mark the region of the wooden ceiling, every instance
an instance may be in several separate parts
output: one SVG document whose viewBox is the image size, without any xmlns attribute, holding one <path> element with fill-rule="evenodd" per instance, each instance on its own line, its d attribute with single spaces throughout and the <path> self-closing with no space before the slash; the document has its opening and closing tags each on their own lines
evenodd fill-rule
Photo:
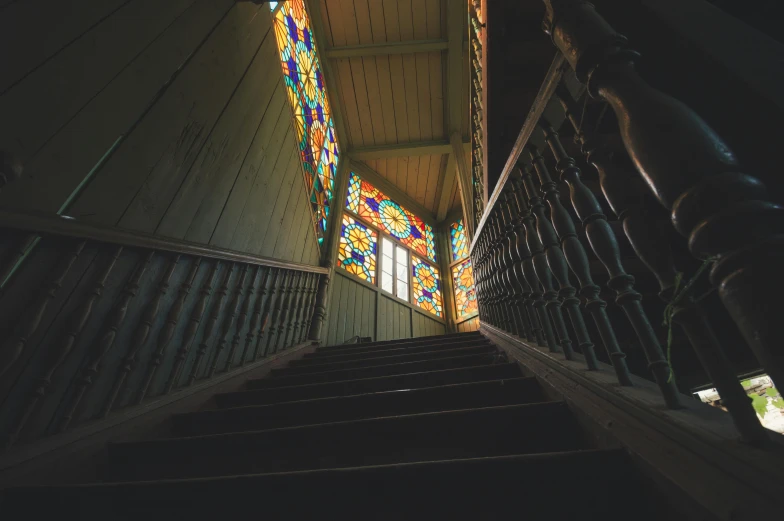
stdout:
<svg viewBox="0 0 784 521">
<path fill-rule="evenodd" d="M 467 46 L 467 4 L 459 0 L 310 0 L 314 22 L 325 67 L 342 150 L 354 161 L 363 163 L 417 203 L 418 208 L 409 208 L 416 213 L 425 211 L 440 221 L 460 204 L 456 174 L 460 162 L 451 157 L 454 151 L 461 151 L 466 158 L 469 129 L 469 71 Z"/>
</svg>

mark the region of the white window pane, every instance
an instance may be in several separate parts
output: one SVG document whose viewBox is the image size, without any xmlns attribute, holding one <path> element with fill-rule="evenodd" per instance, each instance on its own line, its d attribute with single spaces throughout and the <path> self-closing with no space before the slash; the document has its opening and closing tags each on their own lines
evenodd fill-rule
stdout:
<svg viewBox="0 0 784 521">
<path fill-rule="evenodd" d="M 397 262 L 403 264 L 407 264 L 408 261 L 407 256 L 408 251 L 399 246 L 396 247 L 397 251 Z"/>
<path fill-rule="evenodd" d="M 399 281 L 397 287 L 397 296 L 402 299 L 408 301 L 408 285 L 405 283 Z"/>
<path fill-rule="evenodd" d="M 386 273 L 382 273 L 381 278 L 381 289 L 389 293 L 393 293 L 393 279 L 391 274 Z"/>
<path fill-rule="evenodd" d="M 390 256 L 390 258 L 393 254 L 393 250 L 394 246 L 391 240 L 387 239 L 386 237 L 382 237 L 382 251 L 385 256 Z"/>
<path fill-rule="evenodd" d="M 403 282 L 407 282 L 408 278 L 408 266 L 406 265 L 397 264 L 397 279 Z"/>
</svg>

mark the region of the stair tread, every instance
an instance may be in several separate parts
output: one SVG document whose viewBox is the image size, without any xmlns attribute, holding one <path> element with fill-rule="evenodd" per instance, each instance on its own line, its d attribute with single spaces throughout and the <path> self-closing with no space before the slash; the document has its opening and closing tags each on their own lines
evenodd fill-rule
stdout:
<svg viewBox="0 0 784 521">
<path fill-rule="evenodd" d="M 486 346 L 475 346 L 465 347 L 405 355 L 391 356 L 353 360 L 346 360 L 327 363 L 312 364 L 295 366 L 289 366 L 272 370 L 270 376 L 275 378 L 285 375 L 306 374 L 345 369 L 357 369 L 412 362 L 428 362 L 461 356 L 500 353 L 493 345 Z"/>
<path fill-rule="evenodd" d="M 116 478 L 132 477 L 136 479 L 203 475 L 221 475 L 269 470 L 290 470 L 423 460 L 569 450 L 585 448 L 585 441 L 581 436 L 575 419 L 563 401 L 477 408 L 353 420 L 243 432 L 236 432 L 109 444 L 109 459 Z"/>
<path fill-rule="evenodd" d="M 496 347 L 489 342 L 462 342 L 455 344 L 434 345 L 411 347 L 400 349 L 386 349 L 382 351 L 365 351 L 340 355 L 313 357 L 304 357 L 298 360 L 293 360 L 289 363 L 289 367 L 304 367 L 314 365 L 329 364 L 333 364 L 341 362 L 351 362 L 365 360 L 373 360 L 377 358 L 388 358 L 406 356 L 411 356 L 429 353 L 442 353 L 462 349 Z"/>
<path fill-rule="evenodd" d="M 179 434 L 225 431 L 227 426 L 236 429 L 250 430 L 252 426 L 267 425 L 272 427 L 311 424 L 313 418 L 344 420 L 386 416 L 390 415 L 455 409 L 452 404 L 465 404 L 463 408 L 518 403 L 535 403 L 547 401 L 534 377 L 519 377 L 508 379 L 481 381 L 415 389 L 377 392 L 267 404 L 209 410 L 173 415 L 174 433 Z"/>
<path fill-rule="evenodd" d="M 441 335 L 435 335 L 396 339 L 358 344 L 341 344 L 330 346 L 322 346 L 318 349 L 338 351 L 344 349 L 351 349 L 359 346 L 368 347 L 373 347 L 381 345 L 400 344 L 408 344 L 417 343 L 436 342 L 447 339 L 475 337 L 484 337 L 478 331 L 463 333 L 453 333 Z"/>
<path fill-rule="evenodd" d="M 359 347 L 338 351 L 332 351 L 328 349 L 318 348 L 314 351 L 303 356 L 303 361 L 328 360 L 356 357 L 381 356 L 395 354 L 404 354 L 408 352 L 415 352 L 418 350 L 428 350 L 435 351 L 445 349 L 450 349 L 466 345 L 492 345 L 491 342 L 483 337 L 477 337 L 434 343 L 414 344 L 406 345 L 392 344 L 383 348 L 371 348 Z"/>
<path fill-rule="evenodd" d="M 320 394 L 324 397 L 333 396 L 345 396 L 339 392 L 350 393 L 352 388 L 373 388 L 377 391 L 381 389 L 389 391 L 404 388 L 418 388 L 427 387 L 433 385 L 420 385 L 430 378 L 443 378 L 449 380 L 453 383 L 486 380 L 488 375 L 493 376 L 498 379 L 517 377 L 521 374 L 519 367 L 515 362 L 496 364 L 488 364 L 481 366 L 466 367 L 373 377 L 318 383 L 304 384 L 281 387 L 251 389 L 229 393 L 221 393 L 214 395 L 219 407 L 225 407 L 232 403 L 236 404 L 243 400 L 247 401 L 251 399 L 262 400 L 275 400 L 276 395 L 288 395 L 287 399 L 266 402 L 270 403 L 279 403 L 283 401 L 291 401 L 293 396 L 312 395 Z M 338 394 L 321 394 L 325 392 Z"/>
<path fill-rule="evenodd" d="M 650 519 L 651 514 L 640 508 L 641 493 L 629 476 L 630 462 L 623 451 L 590 449 L 542 454 L 514 455 L 301 471 L 138 482 L 123 482 L 51 487 L 17 487 L 6 492 L 5 511 L 23 514 L 26 519 L 42 512 L 76 513 L 81 518 L 107 518 L 110 511 L 124 519 L 137 519 L 142 515 L 161 514 L 156 519 L 170 519 L 172 512 L 193 511 L 199 515 L 247 512 L 247 508 L 263 506 L 266 517 L 295 520 L 320 518 L 372 519 L 483 519 L 519 516 L 523 507 L 527 518 L 563 519 L 585 513 L 585 505 L 591 505 L 591 513 L 603 519 L 615 520 L 628 519 L 629 512 L 634 511 L 639 519 Z M 613 490 L 614 501 L 595 501 L 607 490 Z M 564 490 L 564 476 L 568 476 L 570 485 Z M 302 501 L 302 491 L 307 491 L 307 501 Z M 570 501 L 562 501 L 566 493 Z"/>
<path fill-rule="evenodd" d="M 492 344 L 476 344 L 470 343 L 466 345 L 450 346 L 450 348 L 390 354 L 386 351 L 382 352 L 372 352 L 368 354 L 377 354 L 377 356 L 349 357 L 343 358 L 339 360 L 332 360 L 332 357 L 303 359 L 289 363 L 286 369 L 298 369 L 346 365 L 390 361 L 398 360 L 402 361 L 413 360 L 420 358 L 424 360 L 440 357 L 448 357 L 450 353 L 468 352 L 475 351 L 479 352 L 483 351 L 498 351 Z"/>
<path fill-rule="evenodd" d="M 376 366 L 345 369 L 336 369 L 299 375 L 270 375 L 262 379 L 248 380 L 247 387 L 257 389 L 290 385 L 336 381 L 340 381 L 348 379 L 360 379 L 364 377 L 396 375 L 422 371 L 474 366 L 489 363 L 501 357 L 500 353 L 485 353 L 450 357 L 424 361 L 415 361 L 380 365 Z"/>
</svg>

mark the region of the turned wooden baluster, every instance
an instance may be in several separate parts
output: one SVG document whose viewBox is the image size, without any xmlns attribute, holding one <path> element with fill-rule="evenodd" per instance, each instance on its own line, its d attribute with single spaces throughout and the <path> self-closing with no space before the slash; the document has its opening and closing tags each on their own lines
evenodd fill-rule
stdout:
<svg viewBox="0 0 784 521">
<path fill-rule="evenodd" d="M 206 309 L 207 302 L 212 293 L 212 287 L 216 273 L 220 263 L 216 260 L 211 266 L 207 275 L 199 292 L 197 301 L 192 309 L 190 317 L 184 331 L 180 347 L 176 353 L 174 362 L 168 379 L 165 386 L 164 394 L 168 394 L 174 386 L 180 380 L 182 368 L 192 343 L 195 338 L 200 323 Z"/>
<path fill-rule="evenodd" d="M 320 279 L 324 275 L 314 274 L 313 281 L 310 290 L 307 303 L 304 312 L 303 327 L 300 339 L 300 343 L 305 341 L 308 338 L 309 326 L 312 322 L 315 311 L 315 301 L 317 292 L 320 285 Z"/>
<path fill-rule="evenodd" d="M 661 204 L 672 211 L 672 220 L 676 229 L 688 238 L 691 252 L 700 259 L 716 255 L 718 259 L 711 272 L 711 279 L 718 288 L 720 297 L 757 357 L 774 381 L 784 382 L 784 335 L 777 322 L 784 313 L 784 300 L 780 296 L 784 275 L 781 265 L 784 260 L 784 206 L 770 202 L 770 193 L 757 178 L 744 174 L 731 150 L 705 122 L 684 104 L 651 87 L 635 72 L 637 53 L 628 48 L 626 39 L 615 32 L 590 4 L 574 0 L 546 0 L 547 12 L 545 28 L 592 95 L 606 100 L 616 114 L 624 144 L 637 169 Z"/>
<path fill-rule="evenodd" d="M 277 352 L 281 346 L 281 341 L 285 340 L 286 332 L 286 326 L 290 312 L 290 310 L 293 300 L 293 294 L 301 276 L 301 272 L 297 272 L 290 277 L 288 285 L 283 296 L 283 301 L 282 303 L 277 336 L 275 340 L 274 348 L 274 352 Z"/>
<path fill-rule="evenodd" d="M 228 265 L 224 274 L 220 285 L 211 304 L 211 310 L 204 328 L 201 341 L 198 347 L 195 358 L 187 383 L 188 386 L 192 385 L 196 379 L 200 368 L 201 363 L 207 352 L 209 344 L 220 314 L 222 304 L 228 292 L 229 282 L 235 268 L 235 264 L 233 263 Z"/>
<path fill-rule="evenodd" d="M 580 170 L 573 158 L 568 155 L 562 145 L 558 134 L 548 125 L 545 129 L 545 136 L 557 162 L 557 168 L 569 186 L 572 203 L 577 214 L 584 226 L 588 240 L 594 252 L 605 267 L 610 278 L 608 285 L 617 293 L 616 302 L 624 311 L 633 328 L 646 356 L 650 368 L 667 404 L 674 408 L 679 406 L 679 398 L 674 379 L 670 378 L 670 369 L 654 331 L 641 304 L 642 295 L 634 289 L 634 277 L 625 272 L 620 256 L 620 250 L 615 236 L 595 196 L 582 182 Z"/>
<path fill-rule="evenodd" d="M 558 296 L 563 299 L 563 304 L 566 308 L 578 341 L 580 345 L 587 367 L 592 370 L 598 369 L 598 362 L 595 356 L 593 345 L 588 334 L 579 306 L 580 302 L 576 295 L 576 289 L 572 287 L 568 277 L 568 270 L 565 257 L 559 245 L 555 230 L 547 218 L 542 200 L 536 189 L 532 174 L 532 168 L 526 165 L 523 177 L 523 184 L 527 193 L 532 215 L 536 216 L 536 231 L 543 246 L 547 263 L 559 286 Z M 573 354 L 568 336 L 563 337 L 559 334 L 566 359 L 573 359 Z"/>
<path fill-rule="evenodd" d="M 217 370 L 218 360 L 221 353 L 225 348 L 228 342 L 228 335 L 234 320 L 237 316 L 241 298 L 243 291 L 243 287 L 249 266 L 247 264 L 243 264 L 233 293 L 230 300 L 227 305 L 220 332 L 218 337 L 219 341 L 212 358 L 207 374 L 207 378 L 211 378 Z"/>
<path fill-rule="evenodd" d="M 19 359 L 29 340 L 37 330 L 49 305 L 56 297 L 62 286 L 64 280 L 74 263 L 81 253 L 86 243 L 80 240 L 73 246 L 58 264 L 54 272 L 41 289 L 38 298 L 30 307 L 28 312 L 23 316 L 0 352 L 0 377 Z"/>
<path fill-rule="evenodd" d="M 96 302 L 100 299 L 107 280 L 110 274 L 123 250 L 122 246 L 114 248 L 111 256 L 99 273 L 89 291 L 71 315 L 58 343 L 50 350 L 45 355 L 44 367 L 46 368 L 38 379 L 34 389 L 26 399 L 20 415 L 13 425 L 6 439 L 6 446 L 12 445 L 17 439 L 30 418 L 39 400 L 45 396 L 54 375 L 73 350 L 76 344 L 76 340 L 90 317 Z"/>
<path fill-rule="evenodd" d="M 589 163 L 593 165 L 599 174 L 602 191 L 611 208 L 622 222 L 626 236 L 640 259 L 656 277 L 660 287 L 660 297 L 668 304 L 673 298 L 677 271 L 674 265 L 669 239 L 655 223 L 646 218 L 644 196 L 646 189 L 640 177 L 616 165 L 609 150 L 579 131 L 579 124 L 570 94 L 560 86 L 557 92 L 569 120 L 577 132 L 577 137 Z M 676 307 L 672 320 L 683 328 L 699 359 L 718 391 L 742 438 L 750 442 L 759 442 L 767 440 L 767 433 L 760 423 L 750 401 L 726 355 L 727 349 L 714 332 L 704 306 L 688 295 Z"/>
<path fill-rule="evenodd" d="M 260 268 L 259 266 L 254 266 L 245 298 L 241 306 L 235 329 L 235 333 L 232 339 L 231 347 L 228 354 L 223 370 L 225 373 L 231 369 L 233 360 L 240 342 L 241 334 L 245 324 L 251 301 L 255 292 L 255 284 Z"/>
<path fill-rule="evenodd" d="M 262 344 L 262 340 L 269 334 L 268 330 L 269 318 L 273 303 L 278 282 L 282 269 L 275 268 L 269 289 L 269 296 L 265 302 L 258 333 L 254 353 L 254 360 L 257 360 L 261 355 L 261 357 L 265 356 L 265 349 L 260 350 Z"/>
<path fill-rule="evenodd" d="M 515 197 L 510 182 L 507 191 L 503 193 L 505 200 L 504 209 L 505 215 L 508 220 L 510 232 L 510 241 L 509 256 L 511 264 L 510 275 L 519 292 L 515 304 L 524 328 L 526 339 L 530 342 L 538 343 L 541 338 L 543 346 L 544 344 L 542 333 L 533 306 L 531 298 L 533 291 L 526 279 L 524 272 L 521 245 L 524 241 L 523 232 L 517 218 Z"/>
<path fill-rule="evenodd" d="M 170 344 L 179 321 L 179 318 L 201 263 L 201 258 L 197 258 L 192 265 L 182 284 L 180 285 L 177 296 L 170 307 L 167 317 L 159 333 L 156 349 L 152 352 L 146 373 L 136 397 L 135 404 L 139 404 L 143 401 L 156 374 L 158 369 L 162 363 L 164 358 L 166 349 Z"/>
<path fill-rule="evenodd" d="M 591 314 L 602 339 L 616 373 L 619 383 L 626 386 L 632 385 L 630 374 L 625 361 L 625 355 L 618 344 L 614 331 L 606 312 L 606 302 L 599 297 L 600 289 L 593 281 L 590 271 L 590 264 L 585 250 L 577 235 L 575 227 L 571 217 L 561 202 L 560 195 L 557 185 L 552 179 L 543 157 L 536 147 L 530 147 L 529 151 L 540 180 L 542 189 L 551 211 L 550 216 L 556 232 L 561 242 L 562 248 L 568 264 L 580 283 L 580 295 L 586 299 L 586 308 Z"/>
<path fill-rule="evenodd" d="M 542 287 L 537 278 L 532 255 L 527 243 L 527 232 L 525 226 L 526 213 L 523 192 L 519 183 L 520 172 L 518 168 L 514 173 L 518 178 L 511 178 L 510 188 L 514 204 L 510 208 L 518 238 L 517 249 L 521 262 L 523 276 L 530 290 L 530 294 L 527 301 L 529 315 L 534 326 L 534 331 L 537 345 L 546 346 L 552 351 L 558 351 L 557 342 L 545 308 L 546 304 L 543 298 Z"/>
<path fill-rule="evenodd" d="M 330 277 L 329 273 L 319 276 L 319 283 L 314 302 L 313 311 L 308 334 L 308 339 L 315 341 L 319 341 L 323 324 L 326 317 L 327 309 L 327 298 L 328 288 L 330 281 Z M 330 261 L 324 264 L 328 267 L 332 267 L 334 262 Z"/>
<path fill-rule="evenodd" d="M 313 285 L 313 273 L 306 273 L 305 279 L 297 310 L 291 342 L 293 346 L 301 342 L 301 332 L 304 321 L 305 308 Z"/>
<path fill-rule="evenodd" d="M 141 349 L 146 345 L 153 322 L 156 318 L 161 301 L 168 291 L 170 280 L 181 256 L 177 255 L 170 259 L 167 263 L 158 285 L 157 291 L 152 301 L 145 306 L 143 314 L 131 340 L 129 351 L 124 357 L 117 377 L 113 385 L 108 398 L 101 412 L 100 417 L 105 418 L 111 411 L 122 387 L 135 366 L 136 356 Z"/>
<path fill-rule="evenodd" d="M 291 305 L 291 311 L 287 325 L 287 330 L 284 342 L 284 345 L 289 346 L 296 344 L 296 329 L 298 321 L 298 314 L 301 310 L 302 302 L 304 295 L 307 290 L 307 285 L 309 274 L 307 273 L 300 273 L 300 279 L 295 287 L 295 293 Z"/>
<path fill-rule="evenodd" d="M 58 432 L 66 431 L 76 411 L 88 388 L 99 374 L 102 360 L 113 346 L 119 330 L 122 326 L 126 317 L 129 305 L 137 293 L 142 278 L 153 258 L 154 252 L 150 251 L 142 259 L 137 266 L 121 292 L 118 300 L 113 309 L 107 318 L 107 324 L 104 331 L 94 344 L 89 354 L 88 363 L 77 380 L 73 397 L 62 418 L 58 427 Z"/>
<path fill-rule="evenodd" d="M 525 201 L 525 190 L 522 177 L 518 177 L 512 180 L 516 185 L 517 204 L 522 217 L 523 228 L 525 232 L 527 246 L 532 258 L 532 263 L 535 274 L 543 290 L 542 296 L 544 307 L 548 312 L 554 326 L 553 333 L 557 343 L 551 343 L 548 337 L 548 344 L 551 352 L 560 352 L 564 341 L 569 342 L 565 324 L 561 311 L 561 303 L 557 297 L 557 293 L 553 285 L 552 274 L 545 255 L 543 246 L 535 227 L 533 214 Z M 544 324 L 548 324 L 547 313 L 542 313 L 539 320 Z M 517 174 L 521 176 L 523 174 L 518 169 Z M 549 328 L 545 325 L 545 334 Z M 530 172 L 526 175 L 530 180 Z"/>
<path fill-rule="evenodd" d="M 490 323 L 498 327 L 501 327 L 503 320 L 497 305 L 498 286 L 495 280 L 495 276 L 497 272 L 495 265 L 497 246 L 498 242 L 496 225 L 497 217 L 494 213 L 487 221 L 488 241 L 488 251 L 485 263 L 485 280 L 487 291 L 487 301 L 490 314 Z"/>
<path fill-rule="evenodd" d="M 272 311 L 270 317 L 270 326 L 265 345 L 265 357 L 269 352 L 270 348 L 275 346 L 272 342 L 278 331 L 282 305 L 285 298 L 288 292 L 287 286 L 290 282 L 294 274 L 288 270 L 286 270 L 283 275 L 281 282 L 274 300 Z"/>
<path fill-rule="evenodd" d="M 516 250 L 517 234 L 510 208 L 511 193 L 505 192 L 500 195 L 498 202 L 504 231 L 503 258 L 505 285 L 507 289 L 509 313 L 512 317 L 512 322 L 515 326 L 515 333 L 519 336 L 532 341 L 532 332 L 522 303 L 524 299 L 524 289 L 515 271 L 516 264 Z"/>
<path fill-rule="evenodd" d="M 492 259 L 492 278 L 495 289 L 494 296 L 494 303 L 498 313 L 499 321 L 499 327 L 510 332 L 516 333 L 516 331 L 507 304 L 506 306 L 507 294 L 503 278 L 504 270 L 503 260 L 504 258 L 504 224 L 502 216 L 497 210 L 494 222 L 495 239 L 494 242 L 494 251 Z"/>
<path fill-rule="evenodd" d="M 244 348 L 241 357 L 240 366 L 244 366 L 247 362 L 247 355 L 254 338 L 256 337 L 258 327 L 261 316 L 263 303 L 266 292 L 266 286 L 271 270 L 270 268 L 259 268 L 264 271 L 261 283 L 259 287 L 258 297 L 256 299 L 249 323 L 248 331 L 246 335 Z"/>
</svg>

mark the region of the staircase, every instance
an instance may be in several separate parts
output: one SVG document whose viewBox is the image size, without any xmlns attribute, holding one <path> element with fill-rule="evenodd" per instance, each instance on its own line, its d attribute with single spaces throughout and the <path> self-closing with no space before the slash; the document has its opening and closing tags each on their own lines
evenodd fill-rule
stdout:
<svg viewBox="0 0 784 521">
<path fill-rule="evenodd" d="M 522 369 L 477 332 L 356 345 L 320 348 L 263 379 L 248 381 L 244 391 L 215 395 L 215 409 L 173 416 L 171 438 L 109 445 L 105 482 L 97 484 L 13 488 L 4 491 L 0 511 L 2 519 L 38 519 L 54 514 L 73 519 L 183 519 L 187 516 L 216 519 L 231 515 L 267 519 L 478 520 L 507 518 L 544 519 L 664 519 L 624 451 L 595 449 L 564 402 L 549 400 L 535 378 L 524 376 Z"/>
</svg>

